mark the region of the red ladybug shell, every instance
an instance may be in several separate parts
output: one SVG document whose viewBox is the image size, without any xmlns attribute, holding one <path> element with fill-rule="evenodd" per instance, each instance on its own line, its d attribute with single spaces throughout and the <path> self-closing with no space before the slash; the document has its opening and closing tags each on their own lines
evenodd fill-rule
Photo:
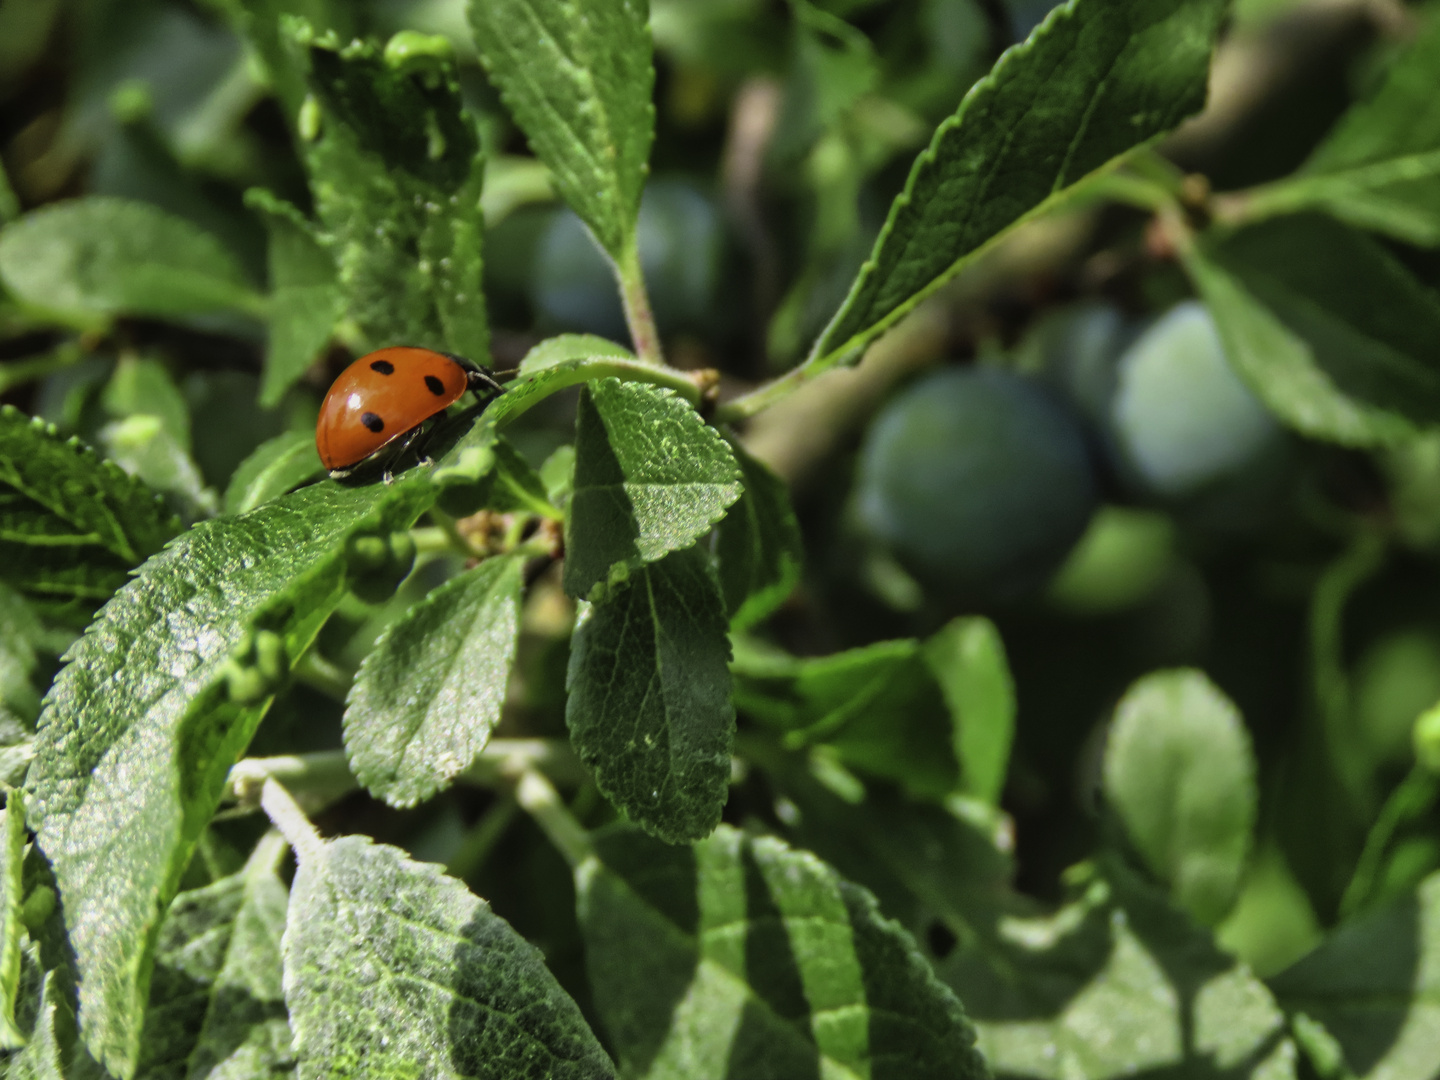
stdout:
<svg viewBox="0 0 1440 1080">
<path fill-rule="evenodd" d="M 343 473 L 458 400 L 468 388 L 467 370 L 455 359 L 429 349 L 400 346 L 381 349 L 357 359 L 334 381 L 322 404 L 316 428 L 316 448 L 326 470 Z"/>
</svg>

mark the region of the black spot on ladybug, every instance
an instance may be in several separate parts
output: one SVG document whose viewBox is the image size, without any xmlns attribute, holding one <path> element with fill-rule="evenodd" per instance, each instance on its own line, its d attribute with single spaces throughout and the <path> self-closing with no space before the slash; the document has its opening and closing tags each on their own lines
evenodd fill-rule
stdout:
<svg viewBox="0 0 1440 1080">
<path fill-rule="evenodd" d="M 372 362 L 369 366 L 372 370 L 387 376 L 393 374 L 394 370 L 393 364 L 385 360 L 377 360 Z"/>
<path fill-rule="evenodd" d="M 442 396 L 445 392 L 445 388 L 442 382 L 438 377 L 431 375 L 426 375 L 424 378 L 425 384 L 432 394 L 438 396 Z"/>
<path fill-rule="evenodd" d="M 374 433 L 380 433 L 384 428 L 384 422 L 378 415 L 372 412 L 366 412 L 361 415 L 360 420 L 363 425 L 369 430 Z"/>
</svg>

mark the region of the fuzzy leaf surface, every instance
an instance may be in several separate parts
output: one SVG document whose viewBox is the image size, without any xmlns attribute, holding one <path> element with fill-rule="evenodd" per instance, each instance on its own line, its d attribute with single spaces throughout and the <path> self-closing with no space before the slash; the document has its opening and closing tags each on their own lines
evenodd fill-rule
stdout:
<svg viewBox="0 0 1440 1080">
<path fill-rule="evenodd" d="M 627 573 L 690 545 L 706 532 L 741 494 L 740 477 L 730 445 L 675 393 L 644 384 L 605 378 L 589 383 L 580 396 L 576 425 L 574 489 L 567 511 L 564 587 L 572 596 L 587 597 L 597 584 L 619 584 Z"/>
<path fill-rule="evenodd" d="M 1073 0 L 1054 11 L 1026 42 L 1005 52 L 990 74 L 969 91 L 956 114 L 942 123 L 918 159 L 846 301 L 814 347 L 811 362 L 824 366 L 856 354 L 956 271 L 963 261 L 1014 225 L 1056 203 L 1070 187 L 1121 154 L 1174 126 L 1204 104 L 1211 50 L 1227 5 L 1223 0 Z"/>
<path fill-rule="evenodd" d="M 488 357 L 488 327 L 481 290 L 481 216 L 479 198 L 483 175 L 483 156 L 473 120 L 463 112 L 452 62 L 432 56 L 393 61 L 376 45 L 357 40 L 342 47 L 337 36 L 316 37 L 304 24 L 290 23 L 297 48 L 304 51 L 309 84 L 322 113 L 318 140 L 308 144 L 307 162 L 320 223 L 329 240 L 347 312 L 372 346 L 431 342 L 472 358 Z"/>
<path fill-rule="evenodd" d="M 716 530 L 716 549 L 720 581 L 732 630 L 743 630 L 760 622 L 784 603 L 799 582 L 804 554 L 802 537 L 786 485 L 770 468 L 732 441 L 730 446 L 741 473 L 743 492 Z"/>
<path fill-rule="evenodd" d="M 219 1080 L 223 1077 L 262 1077 L 294 1067 L 284 1001 L 281 944 L 287 913 L 288 891 L 276 873 L 276 864 L 286 849 L 274 833 L 261 842 L 245 868 L 206 887 L 179 894 L 168 912 L 160 930 L 155 972 L 145 1024 L 140 1075 L 148 1080 Z"/>
<path fill-rule="evenodd" d="M 1318 206 L 1351 224 L 1381 232 L 1402 241 L 1422 246 L 1440 245 L 1440 13 L 1432 5 L 1415 12 L 1422 24 L 1419 34 L 1399 57 L 1387 64 L 1383 80 L 1375 94 L 1351 107 L 1296 174 L 1257 193 L 1256 199 L 1269 213 Z"/>
<path fill-rule="evenodd" d="M 72 648 L 41 713 L 27 785 L 40 846 L 54 869 L 81 980 L 81 1014 L 86 1044 L 113 1074 L 128 1077 L 135 1067 L 157 933 L 200 833 L 219 803 L 227 771 L 248 744 L 269 698 L 232 698 L 228 687 L 238 674 L 258 675 L 247 651 L 261 630 L 278 636 L 286 665 L 305 651 L 349 585 L 345 544 L 351 536 L 407 528 L 428 505 L 434 491 L 418 469 L 393 484 L 351 488 L 325 483 L 281 498 L 248 514 L 205 522 L 186 533 L 148 562 Z"/>
<path fill-rule="evenodd" d="M 1170 884 L 1177 902 L 1203 923 L 1215 925 L 1233 904 L 1248 853 L 1257 810 L 1256 769 L 1245 724 L 1234 704 L 1204 674 L 1191 668 L 1149 674 L 1132 685 L 1117 707 L 1105 749 L 1104 786 L 1107 804 L 1116 810 L 1131 839 L 1156 874 Z"/>
<path fill-rule="evenodd" d="M 619 259 L 633 237 L 654 129 L 652 43 L 649 35 L 649 0 L 471 0 L 469 17 L 485 67 L 537 156 L 549 167 L 555 187 L 613 258 Z"/>
<path fill-rule="evenodd" d="M 247 194 L 247 205 L 261 213 L 269 236 L 267 258 L 271 290 L 268 302 L 268 340 L 259 403 L 267 408 L 278 404 L 288 389 L 299 380 L 322 352 L 344 308 L 344 298 L 337 284 L 334 257 L 316 235 L 314 227 L 295 208 L 260 189 Z"/>
<path fill-rule="evenodd" d="M 317 452 L 314 435 L 309 431 L 288 431 L 264 442 L 236 467 L 223 498 L 224 511 L 229 514 L 245 513 L 291 490 L 300 484 L 322 475 L 324 471 Z"/>
<path fill-rule="evenodd" d="M 695 547 L 646 566 L 588 610 L 575 632 L 567 675 L 567 723 L 575 749 L 594 772 L 600 791 L 648 831 L 674 844 L 704 837 L 718 824 L 727 795 L 736 715 L 730 701 L 729 647 L 722 599 L 705 555 Z"/>
<path fill-rule="evenodd" d="M 485 1080 L 610 1080 L 616 1073 L 576 1006 L 546 968 L 541 954 L 460 883 L 433 865 L 410 861 L 400 850 L 359 837 L 345 837 L 301 851 L 285 938 L 285 993 L 293 1025 L 301 1080 L 341 1075 L 463 1077 Z"/>
<path fill-rule="evenodd" d="M 169 317 L 232 309 L 255 312 L 263 302 L 246 281 L 236 261 L 218 239 L 199 228 L 148 203 L 107 196 L 88 196 L 34 210 L 0 232 L 0 280 L 16 297 L 67 322 L 83 325 L 102 324 L 118 314 Z"/>
<path fill-rule="evenodd" d="M 1440 337 L 1440 298 L 1425 288 L 1394 258 L 1367 237 L 1324 215 L 1304 214 L 1273 219 L 1237 232 L 1212 237 L 1188 253 L 1185 266 L 1215 319 L 1229 362 L 1273 414 L 1304 435 L 1355 447 L 1391 443 L 1412 433 L 1416 426 L 1440 423 L 1440 364 L 1433 346 Z"/>
<path fill-rule="evenodd" d="M 1342 925 L 1318 948 L 1269 982 L 1282 1006 L 1319 1024 L 1338 1047 L 1347 1073 L 1368 1080 L 1424 1080 L 1435 1075 L 1436 1047 L 1440 1045 L 1440 874 L 1430 874 L 1412 894 Z"/>
<path fill-rule="evenodd" d="M 434 590 L 391 625 L 363 662 L 348 697 L 343 734 L 353 774 L 377 797 L 399 807 L 412 806 L 436 793 L 472 764 L 498 722 L 517 642 L 522 584 L 523 558 L 491 558 Z"/>
<path fill-rule="evenodd" d="M 740 1075 L 753 1080 L 790 1080 L 797 1077 L 871 1077 L 875 1080 L 983 1080 L 989 1073 L 974 1047 L 975 1032 L 958 1000 L 934 975 L 907 932 L 881 915 L 872 896 L 808 853 L 722 825 L 710 838 L 687 848 L 668 848 L 630 828 L 612 828 L 595 836 L 595 854 L 576 868 L 578 907 L 595 1003 L 620 1058 L 622 1074 L 661 1080 L 719 1080 Z"/>
</svg>

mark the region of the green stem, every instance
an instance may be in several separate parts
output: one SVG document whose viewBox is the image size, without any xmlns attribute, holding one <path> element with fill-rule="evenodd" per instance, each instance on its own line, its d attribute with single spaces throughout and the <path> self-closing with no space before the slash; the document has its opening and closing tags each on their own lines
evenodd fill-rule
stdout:
<svg viewBox="0 0 1440 1080">
<path fill-rule="evenodd" d="M 23 383 L 42 378 L 76 364 L 85 356 L 85 352 L 75 342 L 67 342 L 48 353 L 27 359 L 7 362 L 0 369 L 0 393 L 4 393 Z"/>
<path fill-rule="evenodd" d="M 284 836 L 296 853 L 298 860 L 302 862 L 321 853 L 323 846 L 323 841 L 300 807 L 285 788 L 271 777 L 264 782 L 260 797 L 260 803 L 273 824 Z"/>
<path fill-rule="evenodd" d="M 638 237 L 633 233 L 616 266 L 625 317 L 637 357 L 644 363 L 660 366 L 664 364 L 660 342 L 643 276 L 638 247 Z"/>
<path fill-rule="evenodd" d="M 1417 764 L 1391 794 L 1367 837 L 1364 848 L 1340 904 L 1340 917 L 1348 918 L 1362 909 L 1372 895 L 1382 868 L 1383 859 L 1395 834 L 1401 826 L 1427 813 L 1434 804 L 1440 791 L 1436 776 Z"/>
<path fill-rule="evenodd" d="M 416 547 L 417 556 L 431 554 L 448 554 L 457 550 L 457 535 L 452 529 L 448 529 L 441 525 L 424 527 L 415 527 L 410 530 L 410 536 Z M 466 549 L 460 553 L 473 554 Z"/>
<path fill-rule="evenodd" d="M 353 675 L 312 649 L 302 655 L 294 666 L 293 675 L 297 681 L 341 703 L 346 701 L 353 679 Z"/>
<path fill-rule="evenodd" d="M 552 785 L 539 772 L 527 771 L 522 775 L 516 788 L 516 801 L 534 820 L 572 867 L 577 866 L 593 854 L 593 847 L 586 831 L 569 811 Z"/>
<path fill-rule="evenodd" d="M 484 865 L 496 845 L 504 835 L 519 813 L 519 806 L 512 791 L 498 794 L 495 802 L 468 833 L 460 847 L 447 863 L 446 869 L 449 874 L 461 880 L 469 879 Z"/>
<path fill-rule="evenodd" d="M 1175 200 L 1182 198 L 1184 189 L 1185 172 L 1151 147 L 1147 145 L 1136 148 L 1124 157 L 1123 165 L 1136 175 L 1143 178 Z"/>
</svg>

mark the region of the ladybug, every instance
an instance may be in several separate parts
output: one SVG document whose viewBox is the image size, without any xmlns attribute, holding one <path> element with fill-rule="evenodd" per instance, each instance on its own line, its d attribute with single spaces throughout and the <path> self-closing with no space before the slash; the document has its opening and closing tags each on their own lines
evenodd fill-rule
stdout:
<svg viewBox="0 0 1440 1080">
<path fill-rule="evenodd" d="M 316 427 L 316 447 L 322 463 L 333 479 L 345 479 L 387 447 L 394 445 L 386 458 L 392 461 L 410 447 L 421 434 L 426 422 L 462 397 L 465 392 L 503 391 L 503 387 L 486 371 L 465 358 L 418 347 L 398 346 L 381 349 L 358 358 L 335 379 L 322 404 Z"/>
</svg>

